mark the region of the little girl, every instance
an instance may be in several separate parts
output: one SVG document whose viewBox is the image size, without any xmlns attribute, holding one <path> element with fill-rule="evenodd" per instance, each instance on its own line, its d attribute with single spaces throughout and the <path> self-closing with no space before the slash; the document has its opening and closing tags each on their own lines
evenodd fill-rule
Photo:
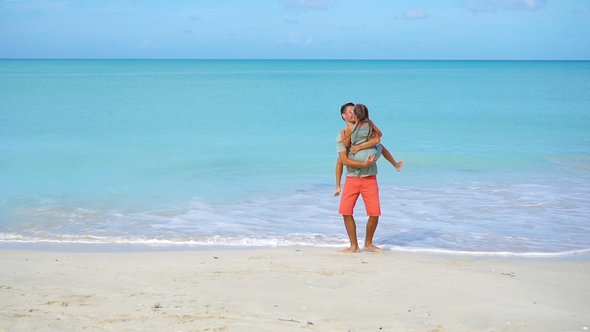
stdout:
<svg viewBox="0 0 590 332">
<path fill-rule="evenodd" d="M 347 112 L 351 112 L 353 122 L 347 121 L 341 109 L 341 113 L 347 124 L 347 128 L 342 130 L 340 134 L 344 144 L 349 150 L 349 154 L 351 158 L 360 150 L 375 147 L 378 155 L 381 154 L 400 172 L 404 164 L 403 160 L 396 162 L 393 156 L 380 142 L 380 138 L 383 134 L 374 123 L 369 118 L 368 108 L 362 104 L 358 104 L 352 108 L 353 104 L 351 103 L 342 108 Z M 333 196 L 338 196 L 341 192 L 341 180 L 343 172 L 343 165 L 338 157 L 335 170 L 336 176 L 336 188 Z M 369 124 L 368 130 L 357 131 L 365 123 Z"/>
</svg>

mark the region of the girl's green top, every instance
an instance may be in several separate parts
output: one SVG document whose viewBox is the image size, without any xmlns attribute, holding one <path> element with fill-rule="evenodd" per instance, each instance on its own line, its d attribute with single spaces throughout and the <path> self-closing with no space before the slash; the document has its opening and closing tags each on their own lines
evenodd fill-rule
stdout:
<svg viewBox="0 0 590 332">
<path fill-rule="evenodd" d="M 351 144 L 356 145 L 360 144 L 368 140 L 372 134 L 372 128 L 368 123 L 364 123 L 353 132 L 351 136 Z M 374 147 L 358 151 L 356 154 L 348 153 L 349 157 L 357 161 L 364 162 L 368 155 L 380 157 L 381 155 L 382 147 L 380 143 Z M 369 167 L 361 168 L 347 167 L 347 176 L 364 177 L 378 174 L 376 163 Z M 347 150 L 343 142 L 343 138 L 339 132 L 337 139 L 337 151 L 339 152 Z"/>
</svg>

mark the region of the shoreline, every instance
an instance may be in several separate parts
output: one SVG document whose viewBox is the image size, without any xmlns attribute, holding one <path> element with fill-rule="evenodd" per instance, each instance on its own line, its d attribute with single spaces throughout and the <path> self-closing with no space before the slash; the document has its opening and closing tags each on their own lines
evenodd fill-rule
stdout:
<svg viewBox="0 0 590 332">
<path fill-rule="evenodd" d="M 86 329 L 140 331 L 150 330 L 213 331 L 290 331 L 301 328 L 319 331 L 451 331 L 464 330 L 487 331 L 582 331 L 590 325 L 590 255 L 525 259 L 518 257 L 447 255 L 393 251 L 382 253 L 339 254 L 335 248 L 299 247 L 266 248 L 121 252 L 75 252 L 2 249 L 0 280 L 0 331 L 59 330 L 72 331 Z"/>
<path fill-rule="evenodd" d="M 265 250 L 297 248 L 332 250 L 336 253 L 346 247 L 334 246 L 292 245 L 267 246 L 261 245 L 252 246 L 226 245 L 208 245 L 174 244 L 100 243 L 67 243 L 45 242 L 0 242 L 0 251 L 11 250 L 63 252 L 84 252 L 89 253 L 98 252 L 132 253 L 151 252 L 217 251 L 234 250 Z M 469 257 L 489 257 L 527 259 L 556 259 L 579 258 L 579 260 L 590 260 L 590 249 L 583 249 L 565 252 L 528 252 L 524 253 L 506 252 L 479 252 L 444 250 L 440 249 L 407 248 L 394 247 L 385 249 L 385 252 L 402 253 L 413 253 L 423 255 L 450 257 L 464 256 Z M 361 249 L 361 254 L 369 252 Z"/>
</svg>

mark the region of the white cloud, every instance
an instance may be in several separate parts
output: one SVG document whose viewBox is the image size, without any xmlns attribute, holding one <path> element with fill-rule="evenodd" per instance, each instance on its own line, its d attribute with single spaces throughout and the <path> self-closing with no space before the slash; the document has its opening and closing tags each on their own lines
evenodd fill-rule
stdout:
<svg viewBox="0 0 590 332">
<path fill-rule="evenodd" d="M 136 44 L 137 48 L 144 50 L 152 50 L 156 49 L 155 45 L 153 44 L 148 40 L 144 38 L 144 39 Z"/>
<path fill-rule="evenodd" d="M 462 4 L 468 11 L 477 12 L 488 12 L 500 10 L 516 10 L 533 11 L 538 10 L 544 7 L 546 3 L 546 0 L 465 0 Z"/>
<path fill-rule="evenodd" d="M 308 38 L 307 39 L 302 37 L 296 32 L 289 32 L 287 36 L 286 40 L 278 40 L 278 43 L 283 44 L 287 44 L 304 46 L 311 45 L 315 44 L 313 40 Z"/>
<path fill-rule="evenodd" d="M 284 5 L 288 8 L 299 8 L 320 9 L 327 9 L 328 6 L 330 1 L 328 0 L 284 0 Z"/>
<path fill-rule="evenodd" d="M 428 17 L 425 12 L 424 9 L 420 8 L 421 9 L 413 10 L 406 10 L 404 13 L 404 18 L 407 19 L 423 19 Z"/>
</svg>

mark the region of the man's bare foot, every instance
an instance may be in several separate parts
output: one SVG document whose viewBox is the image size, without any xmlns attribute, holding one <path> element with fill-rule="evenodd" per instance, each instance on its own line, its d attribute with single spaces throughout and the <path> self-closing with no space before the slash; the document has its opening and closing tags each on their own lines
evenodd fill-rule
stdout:
<svg viewBox="0 0 590 332">
<path fill-rule="evenodd" d="M 359 247 L 351 247 L 338 251 L 341 253 L 359 253 L 360 251 Z"/>
<path fill-rule="evenodd" d="M 340 189 L 339 187 L 335 189 L 334 196 L 339 196 L 339 195 L 341 192 L 341 187 Z"/>
<path fill-rule="evenodd" d="M 378 253 L 383 253 L 384 251 L 384 250 L 373 245 L 372 244 L 368 245 L 366 244 L 364 247 L 364 249 L 370 251 Z"/>
<path fill-rule="evenodd" d="M 395 166 L 396 170 L 399 172 L 400 172 L 405 162 L 402 160 L 398 162 L 397 163 Z"/>
</svg>

